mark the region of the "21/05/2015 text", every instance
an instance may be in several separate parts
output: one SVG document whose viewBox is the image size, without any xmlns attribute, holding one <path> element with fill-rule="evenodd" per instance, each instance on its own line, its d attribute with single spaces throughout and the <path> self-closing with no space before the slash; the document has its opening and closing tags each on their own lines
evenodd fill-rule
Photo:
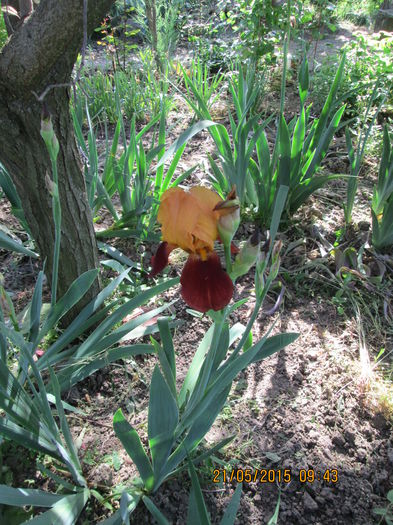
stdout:
<svg viewBox="0 0 393 525">
<path fill-rule="evenodd" d="M 295 473 L 288 469 L 234 469 L 230 470 L 222 469 L 213 469 L 213 483 L 229 483 L 234 482 L 243 483 L 289 483 L 296 480 L 302 483 L 306 483 L 323 482 L 333 484 L 338 483 L 338 469 L 332 469 L 319 470 L 315 469 L 301 469 Z"/>
</svg>

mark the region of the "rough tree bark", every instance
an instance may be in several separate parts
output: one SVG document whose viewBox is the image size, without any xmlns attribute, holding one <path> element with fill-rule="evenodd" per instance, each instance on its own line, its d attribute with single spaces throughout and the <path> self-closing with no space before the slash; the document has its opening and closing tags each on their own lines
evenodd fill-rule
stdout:
<svg viewBox="0 0 393 525">
<path fill-rule="evenodd" d="M 42 0 L 37 8 L 14 33 L 0 54 L 0 160 L 9 172 L 20 196 L 26 218 L 42 258 L 46 260 L 46 274 L 50 283 L 53 257 L 54 235 L 51 196 L 45 184 L 45 175 L 51 176 L 50 160 L 43 140 L 40 135 L 41 105 L 32 92 L 41 94 L 48 85 L 70 83 L 72 70 L 83 39 L 83 0 Z M 86 197 L 85 184 L 69 111 L 69 88 L 57 88 L 50 89 L 45 99 L 52 114 L 52 120 L 60 145 L 58 160 L 59 189 L 62 209 L 62 230 L 59 275 L 58 297 L 62 296 L 77 276 L 90 269 L 98 267 L 97 249 L 90 208 Z M 88 7 L 88 32 L 97 26 L 110 7 L 114 0 L 90 0 Z M 94 297 L 101 287 L 98 279 L 81 303 L 79 309 Z"/>
</svg>

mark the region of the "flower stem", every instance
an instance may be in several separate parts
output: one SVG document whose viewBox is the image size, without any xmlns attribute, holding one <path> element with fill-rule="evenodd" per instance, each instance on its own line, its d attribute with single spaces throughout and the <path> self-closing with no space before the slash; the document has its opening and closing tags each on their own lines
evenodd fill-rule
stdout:
<svg viewBox="0 0 393 525">
<path fill-rule="evenodd" d="M 58 186 L 58 176 L 56 158 L 55 156 L 51 155 L 53 179 L 54 183 L 54 188 L 52 197 L 53 215 L 55 230 L 54 257 L 53 255 L 52 283 L 51 286 L 51 304 L 52 308 L 56 304 L 57 292 L 58 274 L 60 250 L 61 230 L 61 210 Z"/>
<path fill-rule="evenodd" d="M 232 272 L 231 247 L 230 242 L 229 245 L 225 243 L 224 245 L 224 249 L 226 265 L 226 271 L 230 276 Z"/>
</svg>

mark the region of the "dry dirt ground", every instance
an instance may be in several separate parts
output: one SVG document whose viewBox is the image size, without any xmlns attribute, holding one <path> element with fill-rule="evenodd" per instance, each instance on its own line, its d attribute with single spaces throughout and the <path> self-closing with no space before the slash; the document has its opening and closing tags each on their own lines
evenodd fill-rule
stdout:
<svg viewBox="0 0 393 525">
<path fill-rule="evenodd" d="M 222 483 L 223 470 L 241 480 L 245 469 L 271 469 L 270 482 L 263 479 L 262 473 L 252 483 L 243 483 L 243 491 L 237 524 L 266 524 L 273 514 L 280 495 L 278 525 L 367 525 L 378 522 L 372 508 L 386 506 L 386 494 L 393 485 L 393 444 L 390 382 L 383 380 L 381 368 L 373 366 L 374 358 L 382 347 L 392 347 L 391 318 L 383 319 L 383 297 L 370 291 L 366 298 L 376 305 L 381 324 L 365 322 L 365 349 L 359 333 L 359 325 L 350 301 L 340 296 L 338 282 L 322 269 L 321 265 L 334 273 L 334 260 L 323 253 L 316 230 L 332 243 L 336 232 L 344 223 L 340 203 L 345 191 L 345 183 L 338 182 L 316 198 L 312 198 L 282 235 L 285 250 L 295 241 L 294 247 L 283 256 L 280 278 L 286 287 L 285 298 L 274 316 L 267 313 L 277 297 L 272 292 L 253 329 L 255 341 L 274 323 L 273 333 L 297 331 L 300 335 L 295 343 L 266 360 L 252 366 L 237 378 L 222 413 L 207 436 L 205 445 L 214 443 L 226 436 L 234 436 L 233 441 L 219 454 L 200 469 L 202 488 L 213 523 L 219 522 L 237 481 Z M 154 356 L 145 356 L 111 366 L 78 385 L 65 398 L 87 413 L 83 418 L 69 417 L 73 435 L 82 438 L 80 452 L 88 482 L 107 497 L 116 485 L 128 485 L 137 471 L 112 430 L 112 416 L 120 406 L 134 427 L 146 438 L 149 382 L 156 360 Z M 180 298 L 174 306 L 175 318 L 183 321 L 174 334 L 179 381 L 184 376 L 200 341 L 209 325 L 209 319 L 192 317 Z M 5 275 L 5 289 L 12 291 L 17 311 L 30 299 L 38 267 L 26 259 L 0 252 L 0 271 Z M 165 483 L 152 498 L 171 523 L 183 525 L 186 521 L 190 483 L 185 475 Z M 248 302 L 232 317 L 232 321 L 246 324 L 255 299 L 252 278 L 247 276 L 237 285 L 235 298 L 248 297 Z M 202 133 L 187 149 L 181 165 L 185 169 L 199 160 L 212 145 L 207 133 Z M 37 475 L 33 463 L 21 472 L 17 450 L 4 460 L 14 471 L 14 483 L 37 476 L 42 488 L 54 488 Z M 345 143 L 339 139 L 334 144 L 327 169 L 341 173 L 347 171 L 344 154 Z M 98 523 L 108 512 L 99 503 L 91 503 L 77 523 Z M 361 243 L 368 236 L 367 223 L 358 230 L 357 223 L 370 220 L 365 211 L 355 217 L 355 228 L 347 242 Z M 366 211 L 371 181 L 363 178 L 360 185 L 358 209 Z M 12 229 L 17 227 L 6 203 L 1 201 L 0 220 Z M 144 508 L 138 508 L 130 521 L 135 524 L 155 522 Z M 128 239 L 117 245 L 127 256 L 135 257 L 135 245 Z M 278 472 L 290 468 L 290 482 L 278 482 Z M 244 225 L 237 237 L 238 241 L 246 239 L 252 228 Z M 200 167 L 194 177 L 194 183 L 207 179 L 205 171 Z M 182 265 L 178 262 L 169 269 L 171 275 L 178 275 Z M 169 300 L 179 296 L 177 289 L 166 293 L 164 299 Z M 214 469 L 220 469 L 219 483 L 213 483 Z M 148 246 L 145 256 L 148 260 L 155 247 Z M 184 121 L 179 108 L 173 119 Z M 362 283 L 356 283 L 356 290 L 363 292 Z M 368 367 L 365 352 L 371 363 Z"/>
</svg>

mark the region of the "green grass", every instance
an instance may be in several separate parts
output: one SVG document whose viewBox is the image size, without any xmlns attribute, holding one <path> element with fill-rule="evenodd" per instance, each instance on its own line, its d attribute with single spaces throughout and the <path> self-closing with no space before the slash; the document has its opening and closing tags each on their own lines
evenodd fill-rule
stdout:
<svg viewBox="0 0 393 525">
<path fill-rule="evenodd" d="M 337 3 L 336 12 L 337 18 L 343 20 L 348 20 L 353 23 L 359 25 L 369 25 L 373 23 L 377 11 L 383 0 L 339 0 Z"/>
</svg>

